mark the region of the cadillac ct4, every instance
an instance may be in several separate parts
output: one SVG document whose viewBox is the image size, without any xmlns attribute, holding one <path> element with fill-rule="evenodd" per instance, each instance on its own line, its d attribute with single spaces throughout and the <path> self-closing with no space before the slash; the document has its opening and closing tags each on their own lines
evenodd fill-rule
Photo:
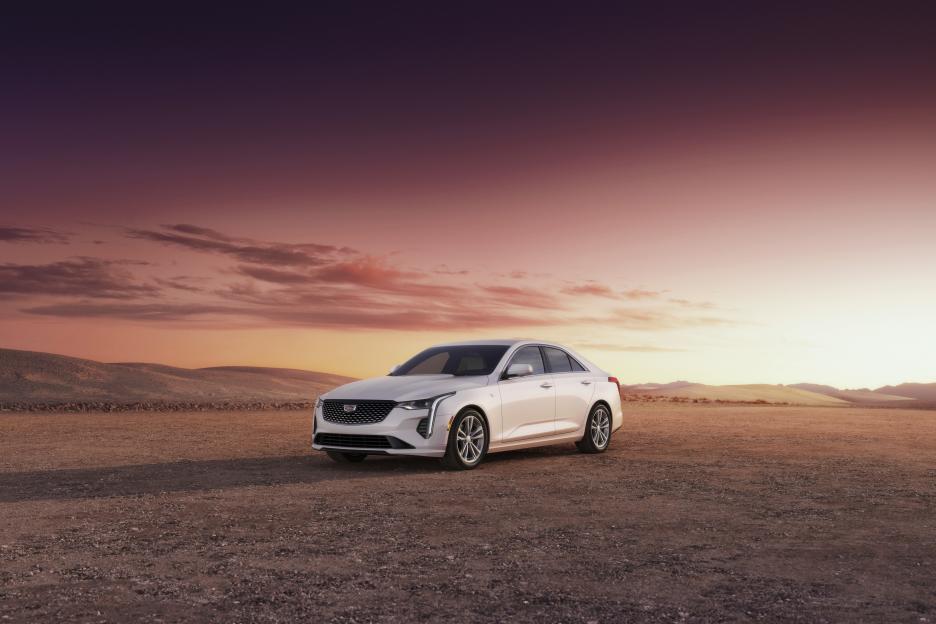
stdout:
<svg viewBox="0 0 936 624">
<path fill-rule="evenodd" d="M 313 419 L 313 448 L 326 451 L 331 458 L 340 462 L 360 462 L 369 454 L 408 455 L 440 458 L 445 466 L 455 469 L 474 469 L 488 453 L 553 444 L 574 442 L 585 453 L 602 453 L 623 421 L 618 380 L 566 347 L 546 342 L 518 340 L 488 340 L 437 345 L 422 351 L 384 376 L 349 383 L 324 394 L 316 402 Z"/>
</svg>

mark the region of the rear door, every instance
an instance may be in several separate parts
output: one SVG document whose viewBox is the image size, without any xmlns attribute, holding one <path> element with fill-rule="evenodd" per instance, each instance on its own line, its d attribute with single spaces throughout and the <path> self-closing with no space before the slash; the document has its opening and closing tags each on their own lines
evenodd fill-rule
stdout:
<svg viewBox="0 0 936 624">
<path fill-rule="evenodd" d="M 530 364 L 534 371 L 533 375 L 508 379 L 501 379 L 498 384 L 502 403 L 502 440 L 506 442 L 551 435 L 555 434 L 556 394 L 551 375 L 547 374 L 545 364 L 538 346 L 524 346 L 514 353 L 505 370 L 515 363 Z"/>
<path fill-rule="evenodd" d="M 543 346 L 542 349 L 556 390 L 556 433 L 573 432 L 584 427 L 595 389 L 591 376 L 581 365 L 561 349 Z"/>
</svg>

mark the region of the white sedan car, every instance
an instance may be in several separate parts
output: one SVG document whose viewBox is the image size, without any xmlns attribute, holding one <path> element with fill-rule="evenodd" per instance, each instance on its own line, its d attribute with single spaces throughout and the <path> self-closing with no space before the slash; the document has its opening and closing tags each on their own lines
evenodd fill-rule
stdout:
<svg viewBox="0 0 936 624">
<path fill-rule="evenodd" d="M 487 453 L 575 441 L 581 452 L 598 453 L 607 449 L 612 433 L 623 424 L 619 381 L 567 348 L 557 344 L 520 340 L 488 340 L 438 345 L 424 350 L 385 376 L 353 382 L 334 389 L 317 399 L 313 420 L 313 448 L 326 451 L 332 459 L 342 462 L 360 462 L 369 454 L 410 455 L 440 458 L 445 466 L 455 469 L 471 469 L 478 465 Z"/>
</svg>

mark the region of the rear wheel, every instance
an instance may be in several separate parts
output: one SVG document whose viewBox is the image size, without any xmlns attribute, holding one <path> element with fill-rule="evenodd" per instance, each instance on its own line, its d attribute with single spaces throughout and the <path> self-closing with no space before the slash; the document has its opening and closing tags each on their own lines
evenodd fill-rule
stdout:
<svg viewBox="0 0 936 624">
<path fill-rule="evenodd" d="M 355 453 L 332 451 L 326 451 L 329 458 L 338 463 L 358 463 L 363 461 L 366 457 L 366 453 Z"/>
<path fill-rule="evenodd" d="M 576 443 L 580 451 L 587 453 L 599 453 L 605 451 L 609 445 L 611 433 L 611 420 L 609 408 L 602 404 L 597 404 L 592 409 L 586 423 L 586 430 L 583 439 Z"/>
<path fill-rule="evenodd" d="M 450 469 L 461 470 L 468 470 L 477 466 L 487 453 L 489 441 L 488 427 L 485 420 L 479 412 L 472 409 L 468 409 L 459 414 L 453 422 L 449 433 L 448 442 L 445 455 L 442 460 L 443 465 Z"/>
</svg>

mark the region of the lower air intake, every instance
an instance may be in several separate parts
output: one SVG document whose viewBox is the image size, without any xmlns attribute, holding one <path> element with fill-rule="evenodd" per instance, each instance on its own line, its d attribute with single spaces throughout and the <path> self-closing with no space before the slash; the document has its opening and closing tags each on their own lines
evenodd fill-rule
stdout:
<svg viewBox="0 0 936 624">
<path fill-rule="evenodd" d="M 316 444 L 327 447 L 338 448 L 373 449 L 393 449 L 412 448 L 412 446 L 392 436 L 347 434 L 329 433 L 318 433 L 315 438 Z"/>
</svg>

